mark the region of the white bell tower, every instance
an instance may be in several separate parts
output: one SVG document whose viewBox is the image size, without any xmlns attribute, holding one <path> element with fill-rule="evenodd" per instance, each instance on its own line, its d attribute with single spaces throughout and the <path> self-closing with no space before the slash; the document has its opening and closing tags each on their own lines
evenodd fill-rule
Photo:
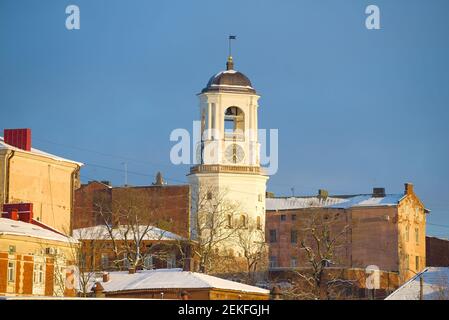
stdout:
<svg viewBox="0 0 449 320">
<path fill-rule="evenodd" d="M 256 92 L 248 78 L 242 73 L 234 70 L 233 58 L 229 56 L 226 65 L 226 70 L 220 72 L 213 76 L 198 96 L 201 125 L 201 140 L 195 147 L 197 164 L 191 168 L 188 178 L 192 189 L 192 194 L 200 197 L 202 186 L 213 186 L 216 191 L 223 195 L 231 202 L 237 204 L 239 210 L 234 212 L 227 227 L 231 228 L 242 223 L 252 223 L 258 230 L 265 231 L 265 197 L 267 177 L 260 166 L 260 148 L 258 138 L 258 101 L 260 97 Z M 195 235 L 194 221 L 198 218 L 194 203 L 192 209 L 192 235 Z M 228 246 L 235 247 L 230 242 Z M 232 248 L 234 252 L 239 248 Z"/>
</svg>

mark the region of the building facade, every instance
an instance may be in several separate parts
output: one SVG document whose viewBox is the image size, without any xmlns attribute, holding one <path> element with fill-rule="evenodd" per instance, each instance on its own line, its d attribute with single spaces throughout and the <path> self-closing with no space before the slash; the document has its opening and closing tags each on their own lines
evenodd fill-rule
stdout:
<svg viewBox="0 0 449 320">
<path fill-rule="evenodd" d="M 187 250 L 187 239 L 165 230 L 160 229 L 156 227 L 143 225 L 139 227 L 122 225 L 109 229 L 104 224 L 93 227 L 81 228 L 73 230 L 73 237 L 78 240 L 80 244 L 79 267 L 82 272 L 92 272 L 137 269 L 138 270 L 148 270 L 160 268 L 192 267 L 186 264 L 192 262 L 184 254 Z"/>
<path fill-rule="evenodd" d="M 148 186 L 137 186 L 111 187 L 108 182 L 91 181 L 81 186 L 75 193 L 75 209 L 72 218 L 74 229 L 92 227 L 105 224 L 105 220 L 113 224 L 128 224 L 130 219 L 123 213 L 123 209 L 129 206 L 133 206 L 139 211 L 143 223 L 158 227 L 186 238 L 190 237 L 190 189 L 189 185 L 179 185 L 155 184 Z"/>
<path fill-rule="evenodd" d="M 123 272 L 111 272 L 103 275 L 102 279 L 96 279 L 92 281 L 92 294 L 97 297 L 118 298 L 157 299 L 165 299 L 208 300 L 268 300 L 270 296 L 269 290 L 223 279 L 200 273 L 183 271 L 180 269 L 159 270 L 141 271 L 133 273 Z"/>
<path fill-rule="evenodd" d="M 199 230 L 198 221 L 208 220 L 226 220 L 225 224 L 214 228 L 232 228 L 239 226 L 257 225 L 263 229 L 265 225 L 265 199 L 266 185 L 268 178 L 264 173 L 260 165 L 260 145 L 258 135 L 258 101 L 260 97 L 256 92 L 248 78 L 243 73 L 234 70 L 234 61 L 229 56 L 225 70 L 212 77 L 198 96 L 201 127 L 199 140 L 194 147 L 196 154 L 196 165 L 191 168 L 188 178 L 192 191 L 192 235 L 197 236 L 202 236 L 210 231 Z M 235 254 L 241 251 L 231 238 L 220 244 L 220 251 L 232 250 Z M 213 214 L 218 215 L 214 219 L 209 216 Z M 262 232 L 260 241 L 264 241 Z"/>
<path fill-rule="evenodd" d="M 435 237 L 427 236 L 426 239 L 426 266 L 433 267 L 449 267 L 449 240 Z"/>
<path fill-rule="evenodd" d="M 77 246 L 77 241 L 64 235 L 41 223 L 20 212 L 16 210 L 3 214 L 4 218 L 0 218 L 0 295 L 9 296 L 75 296 L 74 279 L 72 266 L 75 261 Z"/>
<path fill-rule="evenodd" d="M 69 234 L 71 227 L 71 222 L 70 218 L 73 211 L 74 191 L 79 185 L 79 171 L 82 164 L 77 162 L 62 158 L 31 147 L 31 129 L 5 129 L 3 138 L 0 137 L 0 204 L 33 203 L 35 219 L 53 227 L 62 232 Z"/>
<path fill-rule="evenodd" d="M 271 272 L 306 267 L 308 262 L 304 247 L 311 243 L 312 228 L 318 229 L 322 226 L 311 224 L 311 217 L 333 218 L 332 225 L 329 230 L 329 237 L 338 237 L 338 243 L 334 249 L 334 254 L 329 267 L 342 268 L 359 268 L 364 269 L 370 266 L 376 266 L 379 270 L 398 273 L 399 283 L 403 283 L 426 266 L 426 215 L 429 211 L 424 206 L 414 192 L 412 184 L 405 184 L 405 190 L 403 194 L 385 194 L 384 188 L 375 188 L 372 194 L 330 196 L 322 189 L 317 196 L 290 198 L 267 198 L 267 215 L 266 238 L 269 245 L 270 265 Z"/>
</svg>

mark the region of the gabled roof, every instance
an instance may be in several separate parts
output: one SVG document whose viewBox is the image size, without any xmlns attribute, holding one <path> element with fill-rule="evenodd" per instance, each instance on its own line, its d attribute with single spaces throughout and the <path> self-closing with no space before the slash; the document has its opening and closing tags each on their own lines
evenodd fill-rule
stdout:
<svg viewBox="0 0 449 320">
<path fill-rule="evenodd" d="M 232 281 L 200 273 L 185 271 L 181 269 L 158 269 L 152 270 L 139 271 L 133 274 L 126 271 L 120 272 L 110 272 L 110 280 L 107 282 L 102 282 L 101 279 L 95 280 L 100 282 L 105 292 L 112 292 L 130 290 L 172 289 L 203 289 L 201 288 L 232 290 L 251 293 L 269 294 L 269 290 Z"/>
<path fill-rule="evenodd" d="M 35 224 L 28 223 L 21 221 L 14 220 L 6 218 L 0 218 L 0 235 L 11 235 L 31 237 L 33 238 L 51 240 L 55 241 L 59 241 L 69 243 L 76 243 L 77 241 L 71 237 L 65 236 L 61 234 L 42 227 Z"/>
<path fill-rule="evenodd" d="M 423 300 L 449 300 L 449 267 L 427 267 L 404 284 L 386 298 L 386 300 L 419 300 L 421 287 L 420 282 L 420 278 L 423 277 Z"/>
<path fill-rule="evenodd" d="M 266 210 L 270 211 L 277 210 L 299 209 L 308 208 L 337 208 L 346 209 L 354 207 L 396 206 L 404 198 L 404 194 L 389 194 L 382 197 L 373 197 L 372 194 L 363 194 L 359 195 L 329 196 L 324 198 L 319 196 L 307 197 L 272 198 L 266 198 Z"/>
<path fill-rule="evenodd" d="M 5 142 L 3 137 L 0 137 L 0 150 L 4 149 L 9 150 L 18 151 L 20 152 L 32 154 L 45 157 L 54 160 L 58 161 L 71 163 L 75 164 L 79 166 L 83 166 L 84 164 L 83 163 L 67 159 L 51 154 L 35 148 L 31 148 L 31 151 L 27 151 L 13 146 L 8 144 Z"/>
</svg>

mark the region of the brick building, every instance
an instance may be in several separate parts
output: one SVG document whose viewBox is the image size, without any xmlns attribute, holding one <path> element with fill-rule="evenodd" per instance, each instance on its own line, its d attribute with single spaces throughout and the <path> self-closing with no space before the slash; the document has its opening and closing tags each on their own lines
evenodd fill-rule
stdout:
<svg viewBox="0 0 449 320">
<path fill-rule="evenodd" d="M 191 262 L 183 254 L 187 249 L 186 239 L 168 231 L 151 226 L 131 226 L 121 225 L 109 230 L 106 225 L 99 225 L 94 227 L 81 228 L 73 230 L 73 237 L 79 241 L 81 246 L 79 266 L 82 272 L 91 272 L 121 270 L 127 270 L 131 268 L 144 269 L 169 268 L 184 267 L 184 265 Z M 139 255 L 140 262 L 135 262 L 137 254 Z"/>
<path fill-rule="evenodd" d="M 364 269 L 372 265 L 376 266 L 383 272 L 393 272 L 399 276 L 399 283 L 403 282 L 421 270 L 426 266 L 426 246 L 425 231 L 427 210 L 414 192 L 412 184 L 405 184 L 405 190 L 403 194 L 385 194 L 384 188 L 374 188 L 373 193 L 368 194 L 331 196 L 324 190 L 320 190 L 318 196 L 283 198 L 267 198 L 266 204 L 267 212 L 266 238 L 269 245 L 270 267 L 271 273 L 308 267 L 307 254 L 300 244 L 303 239 L 306 244 L 310 243 L 311 217 L 320 217 L 324 220 L 330 217 L 333 221 L 329 230 L 331 235 L 336 235 L 341 233 L 338 244 L 334 250 L 335 254 L 329 262 L 329 267 L 345 269 L 352 268 Z"/>
<path fill-rule="evenodd" d="M 114 224 L 122 223 L 126 223 L 129 219 L 121 213 L 123 209 L 130 205 L 139 208 L 149 223 L 155 226 L 174 233 L 186 238 L 190 237 L 190 189 L 189 185 L 168 185 L 157 182 L 150 186 L 140 186 L 112 187 L 106 182 L 91 181 L 87 184 L 83 184 L 75 193 L 75 206 L 74 213 L 72 217 L 73 229 L 89 227 L 104 224 L 104 216 Z"/>
<path fill-rule="evenodd" d="M 428 236 L 426 239 L 426 265 L 430 267 L 449 267 L 449 239 L 443 239 L 435 237 Z"/>
</svg>

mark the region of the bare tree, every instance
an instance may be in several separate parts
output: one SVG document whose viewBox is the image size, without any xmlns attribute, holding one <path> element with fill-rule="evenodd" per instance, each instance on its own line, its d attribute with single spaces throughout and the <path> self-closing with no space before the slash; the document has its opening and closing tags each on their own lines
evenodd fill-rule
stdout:
<svg viewBox="0 0 449 320">
<path fill-rule="evenodd" d="M 319 300 L 339 298 L 346 287 L 352 286 L 352 281 L 343 279 L 343 269 L 337 266 L 341 266 L 342 258 L 345 255 L 346 237 L 349 227 L 344 220 L 339 219 L 339 214 L 330 211 L 316 210 L 313 209 L 308 212 L 309 216 L 306 223 L 303 227 L 299 226 L 298 230 L 302 235 L 299 245 L 299 256 L 303 262 L 300 267 L 295 270 L 294 274 L 298 280 L 294 282 L 288 294 L 297 299 L 308 299 Z"/>
<path fill-rule="evenodd" d="M 74 269 L 70 270 L 75 273 L 78 292 L 79 295 L 85 297 L 90 295 L 91 291 L 90 287 L 97 274 L 102 270 L 102 265 L 98 262 L 97 255 L 103 251 L 108 249 L 107 241 L 107 236 L 103 230 L 98 228 L 81 228 L 73 231 L 73 237 L 79 242 L 71 244 L 71 250 L 75 259 L 74 260 Z"/>
<path fill-rule="evenodd" d="M 247 283 L 254 284 L 256 281 L 256 275 L 260 275 L 267 270 L 268 254 L 268 247 L 266 242 L 264 241 L 265 233 L 261 225 L 258 225 L 257 222 L 252 219 L 248 219 L 248 225 L 241 228 L 237 231 L 237 243 L 239 248 L 242 252 L 245 263 L 246 271 Z"/>
<path fill-rule="evenodd" d="M 198 258 L 200 271 L 205 273 L 216 272 L 223 272 L 226 267 L 233 258 L 234 254 L 233 249 L 228 249 L 236 246 L 236 235 L 242 226 L 238 222 L 240 215 L 240 207 L 239 203 L 233 202 L 226 197 L 227 191 L 220 191 L 217 187 L 208 185 L 201 185 L 198 192 L 192 195 L 192 202 L 193 210 L 196 214 L 193 218 L 194 229 L 193 232 L 193 238 L 196 242 L 193 247 L 195 256 Z"/>
<path fill-rule="evenodd" d="M 145 262 L 146 258 L 156 258 L 160 260 L 171 261 L 175 246 L 169 243 L 182 238 L 165 230 L 171 223 L 161 218 L 159 202 L 153 193 L 140 189 L 125 188 L 111 198 L 107 193 L 100 193 L 96 195 L 93 211 L 94 215 L 103 223 L 94 227 L 74 230 L 85 234 L 79 234 L 78 238 L 83 244 L 83 254 L 90 256 L 85 260 L 92 264 L 86 270 L 110 270 L 137 269 L 146 268 Z M 101 252 L 108 257 L 107 265 L 98 262 Z M 112 266 L 109 265 L 109 255 L 113 255 Z"/>
</svg>

